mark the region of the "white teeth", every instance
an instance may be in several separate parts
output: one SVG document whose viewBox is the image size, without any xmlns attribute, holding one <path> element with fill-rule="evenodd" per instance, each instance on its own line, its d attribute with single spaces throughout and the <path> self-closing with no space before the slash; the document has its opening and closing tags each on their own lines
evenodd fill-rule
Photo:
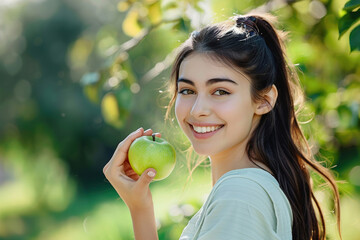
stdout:
<svg viewBox="0 0 360 240">
<path fill-rule="evenodd" d="M 199 133 L 203 133 L 212 132 L 219 129 L 220 128 L 222 127 L 220 126 L 218 126 L 214 127 L 216 126 L 201 127 L 193 126 L 193 128 L 195 131 L 195 132 Z"/>
</svg>

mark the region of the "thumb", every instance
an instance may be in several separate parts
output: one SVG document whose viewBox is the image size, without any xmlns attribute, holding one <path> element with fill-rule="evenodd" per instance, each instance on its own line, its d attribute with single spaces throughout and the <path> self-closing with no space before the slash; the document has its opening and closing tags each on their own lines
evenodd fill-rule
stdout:
<svg viewBox="0 0 360 240">
<path fill-rule="evenodd" d="M 145 170 L 140 177 L 138 181 L 140 185 L 147 186 L 149 185 L 156 175 L 156 170 L 152 168 L 148 168 L 150 169 Z"/>
</svg>

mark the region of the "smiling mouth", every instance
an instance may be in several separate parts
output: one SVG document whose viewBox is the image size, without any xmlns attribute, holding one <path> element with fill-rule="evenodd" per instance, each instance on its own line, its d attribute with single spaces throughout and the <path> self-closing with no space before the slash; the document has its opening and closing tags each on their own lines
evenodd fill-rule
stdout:
<svg viewBox="0 0 360 240">
<path fill-rule="evenodd" d="M 195 126 L 190 124 L 191 128 L 197 133 L 202 134 L 207 133 L 214 132 L 218 130 L 224 126 L 225 125 L 211 126 Z"/>
</svg>

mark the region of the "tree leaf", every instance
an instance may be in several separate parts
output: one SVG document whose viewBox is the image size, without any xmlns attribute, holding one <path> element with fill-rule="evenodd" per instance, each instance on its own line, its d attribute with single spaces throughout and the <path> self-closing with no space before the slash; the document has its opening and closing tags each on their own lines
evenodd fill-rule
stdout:
<svg viewBox="0 0 360 240">
<path fill-rule="evenodd" d="M 135 37 L 136 36 L 141 32 L 142 28 L 138 22 L 139 17 L 139 13 L 133 8 L 128 12 L 126 17 L 123 22 L 122 26 L 124 33 L 131 37 Z"/>
<path fill-rule="evenodd" d="M 182 31 L 186 33 L 187 33 L 191 32 L 192 28 L 191 30 L 191 22 L 189 20 L 182 18 L 180 18 L 178 22 L 174 27 L 174 28 Z"/>
<path fill-rule="evenodd" d="M 360 7 L 360 0 L 352 0 L 348 1 L 345 5 L 343 9 L 346 11 L 350 12 L 351 11 L 359 7 Z"/>
<path fill-rule="evenodd" d="M 132 67 L 129 61 L 122 63 L 122 70 L 127 72 L 125 73 L 127 73 L 125 78 L 122 80 L 126 80 L 125 81 L 128 87 L 132 85 L 132 84 L 136 82 L 136 79 L 134 75 Z"/>
<path fill-rule="evenodd" d="M 102 100 L 101 105 L 101 109 L 103 117 L 106 123 L 107 123 L 117 128 L 121 128 L 124 124 L 129 115 L 129 112 L 119 106 L 119 102 L 114 94 L 110 92 L 105 95 Z"/>
<path fill-rule="evenodd" d="M 340 18 L 338 26 L 339 30 L 339 40 L 343 34 L 356 22 L 360 19 L 360 9 L 355 12 L 350 12 L 346 13 L 343 17 Z"/>
<path fill-rule="evenodd" d="M 158 23 L 162 20 L 161 9 L 160 3 L 161 2 L 157 1 L 156 2 L 152 4 L 149 6 L 148 7 L 149 14 L 148 15 L 149 18 L 151 23 L 153 24 L 157 24 Z"/>
<path fill-rule="evenodd" d="M 88 99 L 92 102 L 97 104 L 98 102 L 99 104 L 99 91 L 98 86 L 97 86 L 93 84 L 92 85 L 88 85 L 84 86 L 84 92 Z"/>
<path fill-rule="evenodd" d="M 350 44 L 351 52 L 356 50 L 359 51 L 360 51 L 360 25 L 358 25 L 358 26 L 354 28 L 350 34 Z"/>
<path fill-rule="evenodd" d="M 118 104 L 119 108 L 130 112 L 133 106 L 133 94 L 130 89 L 124 86 L 114 91 Z"/>
<path fill-rule="evenodd" d="M 123 12 L 127 11 L 130 7 L 131 6 L 129 2 L 125 1 L 120 1 L 117 6 L 117 8 L 119 12 Z"/>
</svg>

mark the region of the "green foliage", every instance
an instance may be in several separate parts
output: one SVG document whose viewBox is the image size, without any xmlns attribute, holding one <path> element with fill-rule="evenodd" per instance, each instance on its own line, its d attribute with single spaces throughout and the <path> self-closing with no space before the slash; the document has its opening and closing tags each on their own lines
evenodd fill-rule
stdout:
<svg viewBox="0 0 360 240">
<path fill-rule="evenodd" d="M 339 38 L 354 25 L 359 22 L 360 18 L 360 1 L 358 0 L 349 0 L 345 5 L 343 9 L 345 13 L 339 20 Z M 349 37 L 350 47 L 351 52 L 356 50 L 359 51 L 360 49 L 360 26 L 359 24 L 354 28 L 352 29 Z"/>
<path fill-rule="evenodd" d="M 360 51 L 360 25 L 359 25 L 353 29 L 350 34 L 350 41 L 351 51 L 356 51 L 354 50 Z"/>
<path fill-rule="evenodd" d="M 325 1 L 309 0 L 289 2 L 279 5 L 264 1 L 148 0 L 97 1 L 93 0 L 65 1 L 55 0 L 0 2 L 0 211 L 0 239 L 132 239 L 131 219 L 128 210 L 104 178 L 102 168 L 110 158 L 118 142 L 131 131 L 141 126 L 160 132 L 177 147 L 179 159 L 176 170 L 167 181 L 155 183 L 152 187 L 160 239 L 177 239 L 188 220 L 200 207 L 205 194 L 209 191 L 209 172 L 201 168 L 195 171 L 193 180 L 184 188 L 189 173 L 185 166 L 186 137 L 182 135 L 177 125 L 164 123 L 164 113 L 168 98 L 158 91 L 165 92 L 175 48 L 194 30 L 205 24 L 226 19 L 234 13 L 241 14 L 260 6 L 279 17 L 280 28 L 290 32 L 288 45 L 288 57 L 298 66 L 300 78 L 307 98 L 306 108 L 301 116 L 302 126 L 317 158 L 333 170 L 339 182 L 343 211 L 342 215 L 344 239 L 358 240 L 358 229 L 352 217 L 359 215 L 360 111 L 359 0 L 346 1 L 342 0 Z M 329 206 L 327 193 L 317 186 L 317 194 L 324 206 Z M 329 232 L 329 239 L 337 239 L 335 232 Z M 330 230 L 335 223 L 329 212 Z"/>
<path fill-rule="evenodd" d="M 360 1 L 358 0 L 352 0 L 348 1 L 345 5 L 344 8 L 345 11 L 351 11 L 355 9 L 360 7 Z"/>
</svg>

